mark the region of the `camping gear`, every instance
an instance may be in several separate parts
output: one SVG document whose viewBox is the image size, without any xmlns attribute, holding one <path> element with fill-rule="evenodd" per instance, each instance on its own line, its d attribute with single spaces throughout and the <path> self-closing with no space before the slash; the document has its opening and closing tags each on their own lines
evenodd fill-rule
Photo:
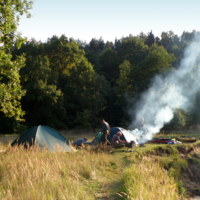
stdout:
<svg viewBox="0 0 200 200">
<path fill-rule="evenodd" d="M 171 140 L 172 144 L 176 144 L 176 139 L 174 138 L 172 139 Z"/>
<path fill-rule="evenodd" d="M 97 143 L 98 143 L 100 139 L 103 134 L 104 133 L 100 132 L 96 134 L 96 139 Z"/>
<path fill-rule="evenodd" d="M 103 134 L 102 132 L 98 132 L 94 138 L 91 142 L 85 142 L 85 144 L 90 145 L 94 145 L 98 144 L 98 143 L 101 138 Z"/>
<path fill-rule="evenodd" d="M 179 135 L 178 140 L 180 140 L 184 142 L 194 142 L 198 139 L 195 137 L 181 136 L 180 137 Z"/>
<path fill-rule="evenodd" d="M 134 148 L 135 146 L 135 142 L 133 141 L 129 141 L 131 142 L 127 144 L 127 147 L 130 148 Z"/>
<path fill-rule="evenodd" d="M 101 138 L 103 134 L 102 132 L 99 132 L 97 133 L 95 139 L 96 137 L 96 145 L 98 143 Z"/>
<path fill-rule="evenodd" d="M 181 144 L 182 142 L 175 140 L 177 139 L 172 139 L 171 142 L 166 143 L 169 144 Z"/>
<path fill-rule="evenodd" d="M 41 148 L 48 148 L 46 149 L 52 152 L 65 151 L 67 152 L 72 151 L 76 151 L 71 145 L 70 147 L 68 140 L 56 130 L 48 126 L 40 125 L 38 125 L 30 128 L 24 132 L 12 142 L 11 146 L 19 145 L 23 145 L 25 149 L 31 146 L 37 145 Z"/>
<path fill-rule="evenodd" d="M 137 147 L 138 143 L 136 139 L 133 134 L 132 134 L 127 130 L 123 128 L 119 127 L 114 127 L 110 129 L 110 133 L 107 137 L 107 138 L 109 141 L 111 143 L 113 136 L 119 132 L 119 131 L 122 132 L 122 137 L 121 135 L 120 140 L 124 140 L 129 143 L 132 141 L 136 142 L 135 143 L 135 147 L 136 145 Z M 103 142 L 103 138 L 102 135 L 99 141 L 99 143 L 102 143 Z"/>
<path fill-rule="evenodd" d="M 151 140 L 147 141 L 147 142 L 161 144 L 168 144 L 166 143 L 171 142 L 171 139 L 169 138 L 165 139 L 167 138 L 154 138 Z"/>
<path fill-rule="evenodd" d="M 130 141 L 130 143 L 126 144 L 127 150 L 127 152 L 129 148 L 132 149 L 132 148 L 136 147 L 135 141 Z M 132 150 L 129 151 L 131 152 Z"/>
</svg>

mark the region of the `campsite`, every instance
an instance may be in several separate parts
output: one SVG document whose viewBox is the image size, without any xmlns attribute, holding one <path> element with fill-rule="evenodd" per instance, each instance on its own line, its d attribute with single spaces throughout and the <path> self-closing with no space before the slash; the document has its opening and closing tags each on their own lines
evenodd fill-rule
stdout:
<svg viewBox="0 0 200 200">
<path fill-rule="evenodd" d="M 6 152 L 1 153 L 1 178 L 2 188 L 1 199 L 51 199 L 70 199 L 74 200 L 83 199 L 94 199 L 98 200 L 109 199 L 164 199 L 191 199 L 199 194 L 200 182 L 199 171 L 200 161 L 200 140 L 198 131 L 190 131 L 180 132 L 185 135 L 189 135 L 198 138 L 196 142 L 191 143 L 173 144 L 147 144 L 143 147 L 137 146 L 131 150 L 126 147 L 119 149 L 114 149 L 109 146 L 98 146 L 94 147 L 88 146 L 75 152 L 57 152 L 53 153 L 46 149 L 40 150 L 36 148 L 27 150 L 20 148 L 12 148 Z M 61 131 L 61 134 L 70 141 L 86 136 L 91 142 L 94 137 L 94 132 L 77 131 Z M 181 133 L 176 131 L 166 134 L 167 138 L 178 138 Z M 8 145 L 4 139 L 5 144 L 1 143 L 1 149 L 6 149 Z M 5 136 L 9 142 L 9 137 L 14 141 L 13 136 Z M 165 137 L 161 133 L 155 137 Z"/>
<path fill-rule="evenodd" d="M 0 200 L 188 200 L 200 198 L 200 30 L 196 30 L 199 25 L 199 2 L 185 4 L 176 2 L 130 1 L 74 1 L 0 0 Z"/>
</svg>

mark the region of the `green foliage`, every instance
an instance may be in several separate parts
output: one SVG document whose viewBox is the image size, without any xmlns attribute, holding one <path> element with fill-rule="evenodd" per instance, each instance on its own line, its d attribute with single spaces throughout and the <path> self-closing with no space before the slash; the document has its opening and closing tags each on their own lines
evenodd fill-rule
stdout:
<svg viewBox="0 0 200 200">
<path fill-rule="evenodd" d="M 188 160 L 188 162 L 194 164 L 199 168 L 200 168 L 200 162 L 199 158 L 195 158 L 189 157 Z"/>
<path fill-rule="evenodd" d="M 46 83 L 41 80 L 39 80 L 29 85 L 29 89 L 27 93 L 27 96 L 23 98 L 24 106 L 24 110 L 26 110 L 26 120 L 30 127 L 31 126 L 42 124 L 50 126 L 56 128 L 65 128 L 65 126 L 62 122 L 65 117 L 65 111 L 63 105 L 63 95 L 61 91 L 57 89 L 56 85 L 51 85 Z"/>
<path fill-rule="evenodd" d="M 15 126 L 13 131 L 15 135 L 16 134 L 21 134 L 29 128 L 25 125 L 23 124 L 21 124 L 17 122 Z"/>
<path fill-rule="evenodd" d="M 51 78 L 51 70 L 49 66 L 50 65 L 49 60 L 47 56 L 43 57 L 41 56 L 33 57 L 28 55 L 26 61 L 26 66 L 20 71 L 21 75 L 21 79 L 23 87 L 27 91 L 26 95 L 22 99 L 23 108 L 26 112 L 25 119 L 26 119 L 26 123 L 29 127 L 32 126 L 42 124 L 48 125 L 55 128 L 63 128 L 66 126 L 61 122 L 65 117 L 65 111 L 63 107 L 63 96 L 62 92 L 58 89 L 56 85 L 55 85 L 50 82 Z"/>
<path fill-rule="evenodd" d="M 143 54 L 143 58 L 140 59 L 140 62 L 134 63 L 136 64 L 130 62 L 130 64 L 127 62 L 123 63 L 123 65 L 120 65 L 121 70 L 120 71 L 119 81 L 118 79 L 117 82 L 119 86 L 117 87 L 120 87 L 120 83 L 122 83 L 124 79 L 124 77 L 129 84 L 125 86 L 132 94 L 137 93 L 144 91 L 147 87 L 150 81 L 156 74 L 161 73 L 165 71 L 170 69 L 171 64 L 173 60 L 173 55 L 168 54 L 166 50 L 161 46 L 160 47 L 156 44 L 153 45 L 147 49 L 147 47 L 143 46 L 144 48 Z M 142 50 L 138 53 L 139 58 Z M 141 47 L 141 42 L 140 45 L 139 47 Z M 127 71 L 124 70 L 129 70 Z"/>
<path fill-rule="evenodd" d="M 117 103 L 120 105 L 124 105 L 123 108 L 129 109 L 129 102 L 127 102 L 127 99 L 131 99 L 131 104 L 136 103 L 139 95 L 143 92 L 148 89 L 150 83 L 153 77 L 159 74 L 163 74 L 167 70 L 171 69 L 171 65 L 174 59 L 174 56 L 166 51 L 163 46 L 159 46 L 155 43 L 151 46 L 144 45 L 144 42 L 140 39 L 132 38 L 122 40 L 131 50 L 127 53 L 126 57 L 128 60 L 123 61 L 123 63 L 119 66 L 120 70 L 120 75 L 116 82 L 115 89 L 116 95 L 118 96 Z M 134 52 L 134 55 L 129 53 Z"/>
<path fill-rule="evenodd" d="M 182 110 L 183 109 L 177 109 L 174 113 L 174 117 L 169 124 L 165 125 L 164 129 L 167 130 L 173 129 L 176 130 L 181 130 L 188 127 L 195 122 L 193 122 L 193 117 L 191 112 Z"/>
<path fill-rule="evenodd" d="M 170 165 L 170 168 L 168 170 L 169 176 L 175 177 L 173 178 L 177 180 L 178 180 L 179 176 L 180 178 L 181 172 L 181 171 L 186 169 L 188 165 L 187 161 L 183 159 L 177 158 L 176 157 Z"/>
<path fill-rule="evenodd" d="M 16 34 L 17 26 L 21 16 L 25 14 L 28 16 L 26 17 L 30 17 L 30 13 L 27 11 L 32 8 L 33 1 L 29 0 L 3 0 L 0 4 L 0 14 L 1 12 L 0 21 L 0 33 L 1 31 L 0 40 L 0 44 L 2 44 L 4 50 L 8 51 L 11 49 L 12 45 L 17 45 L 18 49 L 19 48 L 21 43 L 24 41 L 20 36 L 20 34 Z"/>
<path fill-rule="evenodd" d="M 14 51 L 14 55 L 20 55 L 26 51 L 26 66 L 20 71 L 22 84 L 27 91 L 26 95 L 22 100 L 23 104 L 23 108 L 26 112 L 25 118 L 28 125 L 44 124 L 59 128 L 69 127 L 70 128 L 77 126 L 78 127 L 87 128 L 96 126 L 97 116 L 100 111 L 104 109 L 105 100 L 107 83 L 104 77 L 96 74 L 92 66 L 84 56 L 84 51 L 79 49 L 79 44 L 72 39 L 68 39 L 63 34 L 59 39 L 56 35 L 48 39 L 47 43 L 38 43 L 33 40 L 22 45 L 22 48 Z M 80 117 L 84 117 L 81 121 Z"/>
<path fill-rule="evenodd" d="M 135 64 L 136 65 L 142 61 L 145 57 L 147 53 L 148 47 L 148 46 L 144 44 L 144 40 L 143 39 L 139 39 L 136 37 L 130 36 L 126 38 L 123 38 L 119 44 L 118 43 L 119 47 L 118 54 L 121 64 L 124 60 L 128 60 L 131 64 Z"/>
<path fill-rule="evenodd" d="M 191 32 L 192 33 L 184 31 L 181 36 L 181 40 L 184 41 L 189 42 L 189 43 L 193 41 L 195 37 L 194 37 L 197 32 L 194 30 Z"/>
<path fill-rule="evenodd" d="M 106 49 L 104 52 L 103 51 L 99 57 L 99 59 L 101 67 L 101 71 L 100 73 L 105 76 L 106 80 L 113 84 L 119 76 L 119 72 L 118 63 L 119 63 L 118 59 L 118 55 L 116 51 L 112 49 L 108 48 L 110 49 Z"/>
<path fill-rule="evenodd" d="M 126 100 L 131 98 L 131 104 L 136 103 L 142 93 L 147 90 L 153 77 L 159 74 L 164 76 L 167 71 L 177 68 L 183 56 L 184 49 L 193 41 L 193 37 L 197 32 L 184 32 L 181 37 L 178 36 L 171 31 L 162 33 L 161 38 L 155 37 L 152 31 L 147 34 L 142 33 L 137 36 L 130 35 L 115 41 L 115 43 L 109 42 L 105 42 L 101 39 L 93 39 L 87 44 L 81 41 L 76 41 L 72 38 L 68 39 L 64 34 L 60 37 L 54 36 L 48 38 L 47 42 L 38 42 L 33 39 L 22 44 L 23 40 L 20 35 L 16 33 L 18 21 L 13 21 L 13 16 L 19 16 L 26 13 L 33 3 L 30 1 L 19 1 L 4 1 L 4 6 L 0 8 L 7 19 L 2 21 L 2 31 L 0 55 L 1 66 L 0 73 L 0 95 L 1 99 L 0 106 L 0 110 L 5 113 L 7 117 L 13 117 L 17 120 L 21 119 L 24 114 L 25 125 L 30 126 L 36 123 L 43 123 L 51 125 L 58 129 L 66 127 L 71 128 L 79 127 L 86 128 L 92 128 L 95 132 L 95 128 L 99 126 L 99 118 L 105 118 L 113 126 L 129 126 L 130 117 L 126 111 L 130 103 Z M 169 129 L 181 129 L 185 127 L 189 127 L 193 123 L 197 124 L 199 120 L 198 110 L 199 104 L 198 94 L 193 103 L 195 107 L 187 111 L 179 110 L 175 111 L 173 121 L 164 128 Z M 161 89 L 160 94 L 173 85 L 169 85 Z M 6 35 L 5 31 L 9 32 L 12 28 L 13 32 Z M 6 15 L 6 12 L 11 13 L 10 18 Z M 19 9 L 13 12 L 12 9 Z M 11 46 L 13 51 L 11 56 Z M 43 102 L 47 100 L 47 104 Z"/>
<path fill-rule="evenodd" d="M 14 44 L 19 48 L 21 43 L 25 41 L 21 38 L 20 34 L 16 34 L 17 26 L 21 15 L 25 14 L 29 14 L 28 10 L 32 5 L 32 1 L 20 0 L 14 0 L 12 1 L 8 0 L 4 0 L 6 1 L 1 1 L 0 6 L 0 14 L 1 12 L 0 21 L 0 100 L 0 111 L 4 112 L 7 117 L 13 117 L 17 120 L 20 121 L 24 113 L 21 108 L 20 101 L 21 97 L 25 95 L 25 91 L 21 89 L 19 73 L 20 68 L 24 67 L 25 60 L 23 55 L 18 57 L 14 60 L 12 60 L 11 49 Z"/>
<path fill-rule="evenodd" d="M 19 57 L 14 61 L 11 61 L 12 56 L 10 54 L 6 54 L 5 51 L 0 49 L 0 100 L 0 111 L 4 112 L 8 117 L 13 117 L 17 120 L 21 120 L 21 117 L 24 113 L 21 108 L 20 100 L 21 98 L 25 93 L 25 92 L 21 87 L 19 77 L 19 69 L 24 66 L 24 60 L 23 56 Z"/>
<path fill-rule="evenodd" d="M 91 123 L 90 118 L 91 120 L 91 115 L 90 111 L 86 110 L 81 111 L 83 112 L 77 113 L 77 114 L 76 118 L 75 123 L 80 124 L 80 125 L 76 127 L 81 128 L 88 130 L 91 129 Z"/>
<path fill-rule="evenodd" d="M 0 117 L 1 127 L 0 125 L 1 129 L 1 133 L 13 133 L 13 129 L 15 126 L 16 122 L 17 121 L 13 118 L 6 117 L 4 113 L 2 112 L 0 112 Z"/>
<path fill-rule="evenodd" d="M 194 192 L 196 193 L 194 194 L 199 196 L 200 194 L 200 188 L 196 188 Z"/>
<path fill-rule="evenodd" d="M 153 31 L 149 32 L 147 37 L 145 41 L 145 44 L 149 45 L 147 46 L 152 46 L 155 42 L 155 37 L 153 33 L 151 32 Z"/>
<path fill-rule="evenodd" d="M 182 199 L 185 195 L 186 191 L 186 190 L 182 185 L 180 181 L 177 181 L 177 185 L 179 193 L 181 196 Z"/>
<path fill-rule="evenodd" d="M 129 79 L 128 78 L 131 71 L 131 65 L 129 61 L 125 60 L 119 67 L 120 71 L 120 75 L 118 80 L 117 81 L 118 87 L 116 87 L 117 92 L 120 96 L 124 94 L 122 93 L 129 92 L 131 91 L 131 80 Z"/>
</svg>

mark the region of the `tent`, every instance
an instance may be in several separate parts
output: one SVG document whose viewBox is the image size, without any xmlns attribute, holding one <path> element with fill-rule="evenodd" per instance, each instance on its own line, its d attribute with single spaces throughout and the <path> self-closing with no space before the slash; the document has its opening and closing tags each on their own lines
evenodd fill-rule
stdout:
<svg viewBox="0 0 200 200">
<path fill-rule="evenodd" d="M 134 141 L 137 147 L 138 143 L 136 139 L 133 134 L 132 134 L 127 130 L 123 128 L 119 127 L 114 127 L 110 129 L 110 133 L 107 137 L 107 138 L 109 141 L 110 142 L 111 142 L 114 135 L 117 134 L 118 131 L 121 131 L 122 132 L 122 136 L 119 138 L 122 140 L 124 140 L 128 142 Z M 104 141 L 103 140 L 103 137 L 101 137 L 100 142 Z"/>
<path fill-rule="evenodd" d="M 24 145 L 25 148 L 29 147 L 27 146 L 32 146 L 37 145 L 41 148 L 46 148 L 50 151 L 53 152 L 64 151 L 68 152 L 73 150 L 76 151 L 71 145 L 70 147 L 68 140 L 56 130 L 48 126 L 43 125 L 39 125 L 30 128 L 21 134 L 20 136 L 15 139 L 11 145 L 11 146 L 20 145 Z"/>
</svg>

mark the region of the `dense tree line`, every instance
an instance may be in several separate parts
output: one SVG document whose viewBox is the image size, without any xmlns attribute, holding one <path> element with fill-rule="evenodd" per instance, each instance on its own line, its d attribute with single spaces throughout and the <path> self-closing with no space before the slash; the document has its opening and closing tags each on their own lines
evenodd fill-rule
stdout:
<svg viewBox="0 0 200 200">
<path fill-rule="evenodd" d="M 136 103 L 139 97 L 148 87 L 153 77 L 158 74 L 164 75 L 168 70 L 174 70 L 178 67 L 183 56 L 184 49 L 194 40 L 194 36 L 198 32 L 183 32 L 181 36 L 176 35 L 172 31 L 166 32 L 162 32 L 161 37 L 155 37 L 152 31 L 146 34 L 142 33 L 136 36 L 130 35 L 120 39 L 116 39 L 114 43 L 100 39 L 92 38 L 88 44 L 79 40 L 77 41 L 72 38 L 67 38 L 64 34 L 60 37 L 54 36 L 48 38 L 46 42 L 37 41 L 33 39 L 29 41 L 22 38 L 17 33 L 17 22 L 15 21 L 16 13 L 20 15 L 27 13 L 32 3 L 31 1 L 13 1 L 13 4 L 6 1 L 0 5 L 1 14 L 0 27 L 1 34 L 0 37 L 0 99 L 0 108 L 1 132 L 8 132 L 19 131 L 32 126 L 41 124 L 50 126 L 57 129 L 71 129 L 75 128 L 94 129 L 100 126 L 100 120 L 103 116 L 113 126 L 122 126 L 126 127 L 130 121 L 130 117 L 126 111 L 130 105 L 128 99 L 133 99 L 132 104 Z M 194 103 L 196 108 L 186 113 L 180 109 L 175 114 L 175 118 L 168 127 L 176 128 L 180 128 L 200 122 L 199 109 L 200 96 L 198 94 Z"/>
</svg>

